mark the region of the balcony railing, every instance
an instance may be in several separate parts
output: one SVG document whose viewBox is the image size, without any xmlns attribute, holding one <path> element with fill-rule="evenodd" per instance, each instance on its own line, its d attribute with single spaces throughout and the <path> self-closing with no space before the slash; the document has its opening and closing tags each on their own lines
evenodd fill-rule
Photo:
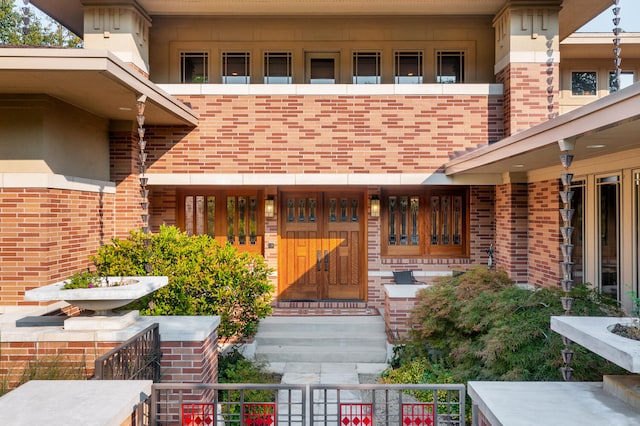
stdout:
<svg viewBox="0 0 640 426">
<path fill-rule="evenodd" d="M 463 384 L 419 385 L 385 385 L 375 384 L 353 385 L 274 385 L 242 384 L 164 384 L 154 384 L 151 405 L 151 425 L 198 426 L 202 425 L 235 426 L 273 425 L 310 426 L 322 425 L 327 426 L 422 425 L 426 426 L 435 425 L 461 426 L 465 425 L 465 388 Z"/>
</svg>

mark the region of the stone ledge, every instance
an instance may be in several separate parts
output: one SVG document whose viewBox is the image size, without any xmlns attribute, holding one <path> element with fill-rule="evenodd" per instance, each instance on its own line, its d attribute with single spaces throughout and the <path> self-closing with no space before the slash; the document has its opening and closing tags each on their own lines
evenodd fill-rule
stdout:
<svg viewBox="0 0 640 426">
<path fill-rule="evenodd" d="M 34 425 L 38 424 L 57 425 L 116 426 L 127 424 L 136 405 L 151 395 L 152 381 L 102 381 L 34 380 L 23 385 L 0 398 L 0 425 Z"/>
<path fill-rule="evenodd" d="M 416 298 L 417 291 L 430 287 L 429 285 L 419 284 L 416 285 L 410 284 L 405 285 L 391 284 L 384 285 L 386 295 L 391 299 L 402 298 Z"/>
<path fill-rule="evenodd" d="M 633 319 L 622 317 L 587 317 L 553 316 L 551 320 L 551 329 L 561 335 L 614 363 L 632 373 L 640 373 L 640 342 L 619 336 L 609 331 L 609 328 L 618 323 L 631 324 Z"/>
</svg>

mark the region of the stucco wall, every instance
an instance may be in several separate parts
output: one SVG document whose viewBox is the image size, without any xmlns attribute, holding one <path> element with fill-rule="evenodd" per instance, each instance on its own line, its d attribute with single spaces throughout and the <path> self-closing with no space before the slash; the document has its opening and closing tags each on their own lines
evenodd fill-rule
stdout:
<svg viewBox="0 0 640 426">
<path fill-rule="evenodd" d="M 70 105 L 45 96 L 23 96 L 19 97 L 3 96 L 0 100 L 0 128 L 4 143 L 0 144 L 0 172 L 10 172 L 25 173 L 30 172 L 49 173 L 107 181 L 109 177 L 109 154 L 108 121 L 89 114 Z"/>
<path fill-rule="evenodd" d="M 466 53 L 467 83 L 493 83 L 494 35 L 490 17 L 387 17 L 296 17 L 287 18 L 227 17 L 166 17 L 155 16 L 150 31 L 150 59 L 151 79 L 158 83 L 179 83 L 179 51 L 207 51 L 211 59 L 211 83 L 219 83 L 221 51 L 252 52 L 252 83 L 262 83 L 263 67 L 263 51 L 292 51 L 294 83 L 304 83 L 304 52 L 336 52 L 340 54 L 340 83 L 350 83 L 352 63 L 351 55 L 354 50 L 374 50 L 382 52 L 382 82 L 391 83 L 393 78 L 393 51 L 398 50 L 423 50 L 425 59 L 425 82 L 435 82 L 435 49 L 462 50 Z"/>
</svg>

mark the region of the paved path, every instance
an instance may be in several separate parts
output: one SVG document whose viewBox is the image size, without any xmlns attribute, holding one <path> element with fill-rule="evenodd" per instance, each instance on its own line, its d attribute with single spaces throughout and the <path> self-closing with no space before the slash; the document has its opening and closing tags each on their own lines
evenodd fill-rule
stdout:
<svg viewBox="0 0 640 426">
<path fill-rule="evenodd" d="M 282 384 L 359 384 L 358 374 L 376 375 L 380 374 L 387 366 L 387 364 L 381 363 L 316 363 L 280 362 L 273 362 L 267 365 L 271 371 L 282 374 Z"/>
</svg>

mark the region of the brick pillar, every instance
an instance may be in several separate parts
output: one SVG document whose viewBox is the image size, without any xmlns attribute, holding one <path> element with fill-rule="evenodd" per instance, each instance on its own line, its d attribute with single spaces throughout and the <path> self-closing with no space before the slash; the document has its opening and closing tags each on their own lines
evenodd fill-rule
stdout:
<svg viewBox="0 0 640 426">
<path fill-rule="evenodd" d="M 512 135 L 544 121 L 558 113 L 559 81 L 559 30 L 558 17 L 561 1 L 557 0 L 542 1 L 540 5 L 531 6 L 531 2 L 523 2 L 519 0 L 510 0 L 494 19 L 496 60 L 494 70 L 498 82 L 504 84 L 504 105 L 505 135 Z"/>
<path fill-rule="evenodd" d="M 117 237 L 126 238 L 131 230 L 139 230 L 142 225 L 141 216 L 142 212 L 139 176 L 139 150 L 137 144 L 137 135 L 132 131 L 110 132 L 110 156 L 111 164 L 110 169 L 111 179 L 116 185 L 115 209 L 117 218 L 115 233 Z"/>
<path fill-rule="evenodd" d="M 495 256 L 496 266 L 505 270 L 516 283 L 528 283 L 528 188 L 526 183 L 515 182 L 511 179 L 507 179 L 507 183 L 496 187 L 496 200 L 495 204 L 496 224 Z"/>
</svg>

